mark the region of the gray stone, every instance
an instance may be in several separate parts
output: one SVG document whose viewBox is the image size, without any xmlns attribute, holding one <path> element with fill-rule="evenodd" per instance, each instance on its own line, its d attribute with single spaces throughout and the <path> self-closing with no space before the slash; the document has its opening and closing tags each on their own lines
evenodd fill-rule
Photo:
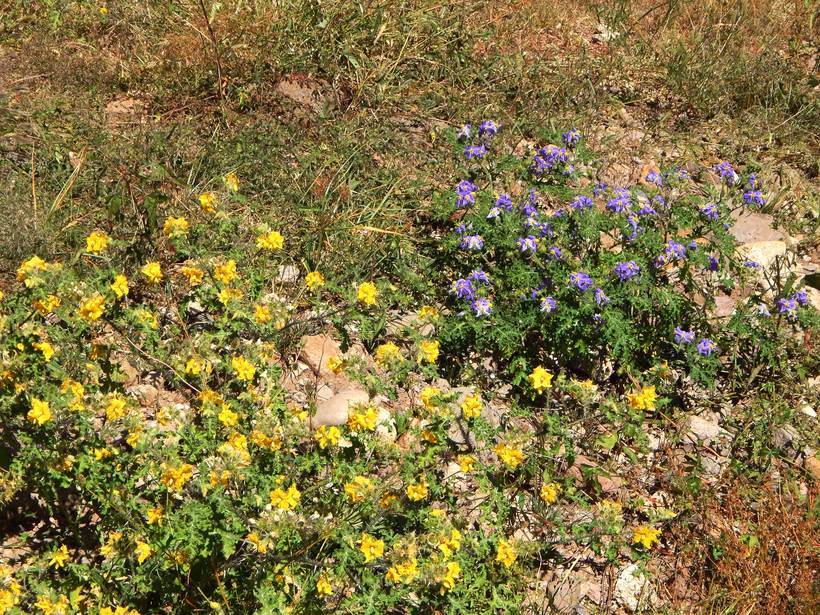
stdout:
<svg viewBox="0 0 820 615">
<path fill-rule="evenodd" d="M 300 272 L 298 268 L 292 265 L 280 265 L 278 269 L 277 281 L 281 283 L 290 284 L 294 283 L 299 280 Z"/>
<path fill-rule="evenodd" d="M 311 428 L 315 428 L 321 425 L 336 426 L 345 424 L 348 419 L 350 408 L 357 405 L 367 404 L 369 401 L 369 396 L 366 391 L 353 389 L 342 391 L 318 405 L 316 415 L 310 420 Z"/>
<path fill-rule="evenodd" d="M 767 214 L 755 212 L 736 211 L 731 215 L 735 223 L 729 231 L 739 243 L 743 244 L 752 242 L 769 241 L 780 241 L 785 240 L 786 235 L 780 231 L 773 228 L 773 217 Z"/>
<path fill-rule="evenodd" d="M 477 446 L 476 439 L 473 433 L 471 432 L 467 423 L 459 420 L 453 420 L 448 429 L 447 436 L 450 441 L 459 446 L 464 446 L 468 445 L 474 448 Z"/>
<path fill-rule="evenodd" d="M 695 443 L 700 442 L 710 443 L 716 441 L 719 437 L 725 433 L 717 423 L 698 416 L 691 416 L 687 421 L 685 429 L 685 438 L 691 442 Z"/>
<path fill-rule="evenodd" d="M 628 565 L 619 572 L 615 585 L 614 597 L 628 612 L 635 612 L 641 604 L 642 595 L 648 587 L 647 579 L 641 576 L 638 564 L 633 563 Z"/>
<path fill-rule="evenodd" d="M 775 430 L 772 435 L 772 442 L 777 448 L 784 449 L 790 446 L 798 437 L 798 432 L 792 425 L 784 425 Z"/>
</svg>

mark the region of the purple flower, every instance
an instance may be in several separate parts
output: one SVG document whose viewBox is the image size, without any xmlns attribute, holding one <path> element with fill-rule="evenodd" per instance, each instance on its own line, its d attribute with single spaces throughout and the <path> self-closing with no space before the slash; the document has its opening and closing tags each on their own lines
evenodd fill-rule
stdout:
<svg viewBox="0 0 820 615">
<path fill-rule="evenodd" d="M 576 287 L 579 290 L 583 292 L 589 289 L 593 284 L 591 277 L 587 273 L 581 272 L 575 272 L 569 275 L 569 284 Z"/>
<path fill-rule="evenodd" d="M 467 235 L 463 235 L 460 244 L 461 249 L 477 251 L 482 249 L 484 245 L 484 239 L 479 235 Z"/>
<path fill-rule="evenodd" d="M 608 297 L 601 288 L 597 288 L 594 293 L 595 301 L 598 306 L 604 305 L 610 301 Z"/>
<path fill-rule="evenodd" d="M 496 200 L 495 205 L 497 207 L 505 209 L 507 211 L 512 211 L 513 207 L 512 199 L 509 195 L 505 193 L 501 193 Z"/>
<path fill-rule="evenodd" d="M 798 306 L 795 298 L 791 297 L 787 298 L 782 298 L 777 301 L 777 308 L 779 313 L 785 315 L 791 319 L 795 317 Z"/>
<path fill-rule="evenodd" d="M 699 247 L 696 241 L 697 240 L 691 240 L 688 246 L 688 250 L 691 251 L 697 251 Z"/>
<path fill-rule="evenodd" d="M 717 346 L 714 341 L 706 338 L 702 338 L 697 346 L 697 350 L 700 355 L 707 357 L 712 355 L 717 348 Z"/>
<path fill-rule="evenodd" d="M 707 257 L 708 261 L 707 270 L 712 271 L 718 271 L 719 265 L 719 260 L 716 256 L 709 255 Z"/>
<path fill-rule="evenodd" d="M 711 202 L 706 204 L 700 208 L 700 213 L 710 221 L 716 221 L 719 215 L 719 211 L 716 204 Z"/>
<path fill-rule="evenodd" d="M 758 303 L 757 309 L 758 315 L 765 317 L 769 317 L 772 315 L 771 314 L 768 308 L 764 303 L 760 303 L 759 305 Z"/>
<path fill-rule="evenodd" d="M 749 175 L 747 182 L 747 186 L 749 190 L 756 190 L 761 187 L 761 183 L 755 173 Z"/>
<path fill-rule="evenodd" d="M 544 173 L 555 170 L 567 164 L 569 160 L 569 156 L 565 148 L 561 148 L 555 145 L 549 145 L 539 150 L 534 157 L 531 168 L 533 173 L 537 176 L 543 175 Z"/>
<path fill-rule="evenodd" d="M 469 139 L 472 131 L 472 124 L 465 124 L 459 131 L 456 136 L 458 140 L 462 140 L 463 141 Z"/>
<path fill-rule="evenodd" d="M 483 159 L 487 153 L 487 149 L 485 145 L 480 144 L 478 145 L 469 145 L 465 147 L 464 151 L 464 155 L 467 160 L 478 159 Z"/>
<path fill-rule="evenodd" d="M 554 236 L 553 227 L 549 223 L 545 222 L 536 225 L 539 231 L 541 237 L 550 237 Z"/>
<path fill-rule="evenodd" d="M 557 307 L 557 303 L 555 299 L 551 296 L 546 296 L 541 300 L 540 304 L 540 308 L 541 312 L 548 313 L 552 313 Z"/>
<path fill-rule="evenodd" d="M 631 213 L 627 217 L 627 221 L 632 229 L 630 234 L 627 238 L 631 241 L 634 240 L 637 236 L 639 225 L 638 217 Z"/>
<path fill-rule="evenodd" d="M 665 199 L 662 195 L 658 194 L 658 195 L 653 196 L 652 201 L 656 206 L 661 207 L 665 207 L 666 203 Z"/>
<path fill-rule="evenodd" d="M 723 181 L 728 185 L 734 185 L 737 181 L 739 179 L 731 164 L 727 160 L 715 165 L 714 169 L 720 176 Z"/>
<path fill-rule="evenodd" d="M 526 202 L 522 204 L 522 212 L 526 218 L 531 219 L 538 217 L 539 213 L 536 206 L 530 202 Z"/>
<path fill-rule="evenodd" d="M 762 192 L 758 190 L 750 190 L 743 193 L 742 199 L 745 204 L 749 206 L 754 205 L 758 207 L 763 207 L 765 204 L 765 199 Z"/>
<path fill-rule="evenodd" d="M 684 330 L 680 327 L 676 327 L 674 331 L 674 335 L 675 343 L 680 344 L 690 344 L 694 342 L 695 335 L 694 332 Z"/>
<path fill-rule="evenodd" d="M 471 300 L 474 296 L 475 292 L 473 285 L 469 279 L 458 279 L 451 285 L 451 292 L 461 299 Z"/>
<path fill-rule="evenodd" d="M 480 317 L 484 316 L 488 316 L 492 311 L 492 304 L 490 300 L 485 298 L 476 298 L 471 304 L 471 308 L 472 308 L 476 316 Z"/>
<path fill-rule="evenodd" d="M 638 211 L 639 216 L 653 215 L 657 215 L 657 211 L 648 203 L 643 205 Z"/>
<path fill-rule="evenodd" d="M 576 146 L 580 142 L 582 135 L 580 131 L 576 128 L 571 128 L 570 130 L 562 134 L 562 141 L 566 146 L 571 148 Z"/>
<path fill-rule="evenodd" d="M 488 274 L 482 270 L 476 269 L 469 274 L 468 279 L 470 282 L 481 283 L 488 285 L 490 284 L 490 280 Z"/>
<path fill-rule="evenodd" d="M 593 188 L 593 193 L 595 197 L 599 196 L 604 193 L 607 189 L 607 184 L 603 182 L 597 182 L 595 186 Z"/>
<path fill-rule="evenodd" d="M 583 195 L 579 195 L 571 202 L 570 206 L 574 209 L 578 211 L 588 210 L 593 207 L 593 202 L 591 198 L 587 196 Z"/>
<path fill-rule="evenodd" d="M 791 297 L 796 300 L 798 304 L 804 306 L 808 305 L 809 302 L 807 293 L 805 289 L 802 289 L 795 292 Z"/>
<path fill-rule="evenodd" d="M 456 186 L 457 200 L 456 204 L 457 208 L 464 208 L 474 204 L 476 199 L 475 194 L 477 187 L 471 182 L 467 180 L 463 180 Z"/>
<path fill-rule="evenodd" d="M 537 240 L 533 235 L 529 235 L 529 236 L 516 239 L 519 248 L 522 253 L 529 252 L 535 252 L 537 248 Z"/>
<path fill-rule="evenodd" d="M 630 194 L 628 190 L 620 188 L 616 188 L 615 191 L 615 196 L 607 201 L 606 209 L 615 213 L 620 213 L 631 207 L 632 203 Z"/>
<path fill-rule="evenodd" d="M 749 259 L 746 259 L 743 264 L 745 267 L 750 268 L 757 269 L 761 268 L 761 265 L 757 262 L 753 260 Z"/>
<path fill-rule="evenodd" d="M 659 172 L 653 170 L 649 170 L 646 175 L 646 182 L 655 184 L 656 186 L 661 187 L 663 186 L 663 179 Z"/>
<path fill-rule="evenodd" d="M 614 272 L 622 282 L 630 279 L 639 274 L 640 268 L 634 260 L 621 262 L 614 267 Z"/>
<path fill-rule="evenodd" d="M 479 136 L 493 136 L 497 133 L 498 129 L 496 123 L 492 120 L 486 120 L 480 124 L 479 129 Z"/>
<path fill-rule="evenodd" d="M 680 259 L 684 259 L 686 256 L 686 248 L 680 243 L 670 239 L 664 251 L 664 255 L 671 260 Z"/>
<path fill-rule="evenodd" d="M 471 223 L 469 226 L 465 223 L 461 223 L 455 227 L 455 234 L 462 235 L 467 232 L 468 228 L 472 227 Z"/>
<path fill-rule="evenodd" d="M 547 253 L 549 257 L 555 260 L 561 260 L 563 256 L 562 251 L 559 246 L 553 246 L 549 248 Z"/>
<path fill-rule="evenodd" d="M 502 212 L 501 208 L 496 207 L 492 207 L 489 211 L 486 217 L 488 219 L 494 219 L 500 216 Z"/>
</svg>

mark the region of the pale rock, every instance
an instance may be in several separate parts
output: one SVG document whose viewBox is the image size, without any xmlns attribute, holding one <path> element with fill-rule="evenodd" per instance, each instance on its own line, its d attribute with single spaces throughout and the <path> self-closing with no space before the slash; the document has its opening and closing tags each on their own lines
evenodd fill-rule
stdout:
<svg viewBox="0 0 820 615">
<path fill-rule="evenodd" d="M 615 585 L 614 598 L 630 612 L 635 612 L 641 604 L 641 599 L 645 589 L 648 585 L 647 580 L 641 575 L 638 564 L 633 563 L 628 565 L 619 572 Z"/>
<path fill-rule="evenodd" d="M 809 405 L 806 405 L 801 408 L 800 412 L 806 416 L 812 418 L 816 419 L 817 417 L 816 411 L 815 411 L 813 407 Z"/>
<path fill-rule="evenodd" d="M 277 281 L 281 283 L 290 284 L 294 283 L 299 280 L 300 272 L 298 268 L 292 265 L 279 265 L 277 276 Z"/>
<path fill-rule="evenodd" d="M 726 432 L 721 428 L 717 422 L 708 420 L 699 416 L 691 416 L 688 420 L 685 429 L 685 439 L 694 443 L 703 442 L 710 443 L 715 441 Z"/>
<path fill-rule="evenodd" d="M 339 343 L 328 334 L 319 335 L 304 336 L 301 341 L 302 348 L 300 353 L 300 357 L 315 374 L 323 376 L 330 376 L 334 373 L 327 367 L 327 361 L 332 357 L 341 355 L 341 351 Z"/>
<path fill-rule="evenodd" d="M 715 478 L 720 477 L 730 464 L 730 459 L 726 457 L 718 455 L 706 454 L 701 459 L 701 466 L 706 477 Z"/>
<path fill-rule="evenodd" d="M 369 396 L 366 391 L 354 389 L 350 389 L 340 392 L 318 405 L 316 414 L 310 421 L 312 429 L 321 425 L 334 426 L 342 425 L 346 423 L 348 419 L 350 408 L 359 405 L 369 403 Z"/>
<path fill-rule="evenodd" d="M 783 449 L 790 446 L 799 436 L 797 431 L 792 425 L 784 425 L 775 430 L 772 435 L 772 443 L 778 448 Z"/>
<path fill-rule="evenodd" d="M 757 263 L 765 270 L 770 270 L 773 266 L 778 258 L 786 255 L 787 251 L 787 244 L 783 241 L 753 241 L 739 246 L 738 251 L 742 257 Z"/>
<path fill-rule="evenodd" d="M 804 463 L 804 467 L 814 481 L 820 481 L 820 460 L 816 456 L 813 456 L 805 458 Z"/>
<path fill-rule="evenodd" d="M 450 441 L 459 446 L 464 446 L 468 445 L 474 448 L 477 446 L 475 435 L 471 432 L 467 423 L 459 420 L 452 420 L 448 429 L 447 436 Z"/>
<path fill-rule="evenodd" d="M 744 244 L 752 242 L 785 241 L 786 235 L 780 231 L 773 228 L 773 216 L 757 212 L 739 210 L 732 213 L 732 217 L 734 222 L 730 232 L 735 238 L 738 243 Z"/>
<path fill-rule="evenodd" d="M 377 426 L 375 432 L 376 437 L 385 442 L 395 442 L 397 435 L 397 431 L 394 418 L 389 410 L 381 406 L 379 406 L 377 414 Z"/>
</svg>

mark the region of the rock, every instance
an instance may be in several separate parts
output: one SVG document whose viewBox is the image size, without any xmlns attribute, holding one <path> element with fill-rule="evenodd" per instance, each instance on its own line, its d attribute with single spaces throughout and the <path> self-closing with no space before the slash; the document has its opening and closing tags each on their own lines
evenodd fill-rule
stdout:
<svg viewBox="0 0 820 615">
<path fill-rule="evenodd" d="M 298 268 L 292 265 L 280 265 L 278 270 L 277 281 L 281 283 L 290 284 L 294 283 L 299 280 L 300 272 Z"/>
<path fill-rule="evenodd" d="M 809 305 L 813 306 L 815 309 L 820 310 L 820 290 L 808 285 L 804 287 L 804 289 L 807 295 Z"/>
<path fill-rule="evenodd" d="M 450 424 L 447 434 L 448 439 L 456 445 L 459 446 L 466 446 L 468 445 L 474 449 L 477 445 L 475 435 L 470 430 L 468 424 L 459 420 L 453 420 Z"/>
<path fill-rule="evenodd" d="M 814 481 L 820 481 L 820 460 L 816 456 L 807 457 L 804 461 L 804 467 Z"/>
<path fill-rule="evenodd" d="M 784 241 L 753 241 L 742 245 L 738 248 L 738 252 L 746 259 L 756 262 L 765 270 L 770 270 L 774 264 L 778 257 L 786 256 L 787 246 Z"/>
<path fill-rule="evenodd" d="M 354 389 L 349 389 L 340 392 L 329 399 L 323 402 L 318 405 L 316 415 L 310 419 L 310 424 L 313 429 L 321 425 L 336 426 L 345 424 L 348 419 L 350 407 L 369 403 L 369 396 L 366 391 Z"/>
<path fill-rule="evenodd" d="M 804 405 L 800 410 L 801 413 L 808 417 L 816 419 L 817 417 L 816 411 L 809 405 Z"/>
<path fill-rule="evenodd" d="M 301 341 L 302 351 L 301 349 L 300 356 L 315 374 L 322 376 L 330 376 L 334 373 L 327 367 L 327 362 L 330 357 L 339 356 L 341 353 L 339 343 L 328 334 L 320 335 L 304 336 Z"/>
<path fill-rule="evenodd" d="M 730 464 L 730 459 L 720 455 L 705 454 L 701 459 L 701 464 L 705 477 L 715 479 L 720 477 Z"/>
<path fill-rule="evenodd" d="M 641 599 L 644 589 L 647 585 L 647 580 L 641 576 L 638 564 L 633 563 L 628 565 L 619 572 L 615 585 L 614 598 L 630 612 L 635 612 L 641 603 Z"/>
<path fill-rule="evenodd" d="M 798 432 L 792 425 L 785 425 L 776 429 L 773 433 L 772 438 L 772 442 L 777 448 L 784 449 L 790 446 L 798 437 Z"/>
<path fill-rule="evenodd" d="M 376 437 L 385 442 L 395 442 L 397 435 L 397 431 L 394 419 L 390 411 L 385 408 L 380 406 L 378 409 L 377 418 L 377 426 L 375 432 Z"/>
<path fill-rule="evenodd" d="M 786 235 L 780 231 L 773 228 L 773 217 L 767 214 L 755 212 L 747 212 L 740 210 L 732 213 L 734 223 L 730 231 L 738 243 L 745 244 L 752 242 L 782 241 L 786 239 Z"/>
<path fill-rule="evenodd" d="M 720 435 L 725 433 L 717 423 L 698 416 L 691 416 L 688 420 L 685 429 L 685 434 L 684 439 L 694 443 L 704 442 L 709 443 L 716 441 Z"/>
<path fill-rule="evenodd" d="M 156 402 L 159 392 L 157 388 L 148 384 L 136 384 L 125 389 L 126 393 L 135 398 L 140 405 L 145 406 L 151 406 Z"/>
<path fill-rule="evenodd" d="M 597 604 L 600 598 L 600 583 L 594 574 L 586 570 L 568 571 L 562 568 L 557 568 L 551 579 L 547 584 L 546 591 L 550 598 L 550 605 L 557 613 L 577 613 L 579 608 L 583 608 L 581 603 L 586 598 Z"/>
<path fill-rule="evenodd" d="M 607 495 L 613 495 L 619 492 L 623 485 L 623 480 L 616 476 L 609 477 L 602 475 L 598 475 L 596 478 L 603 493 Z"/>
</svg>

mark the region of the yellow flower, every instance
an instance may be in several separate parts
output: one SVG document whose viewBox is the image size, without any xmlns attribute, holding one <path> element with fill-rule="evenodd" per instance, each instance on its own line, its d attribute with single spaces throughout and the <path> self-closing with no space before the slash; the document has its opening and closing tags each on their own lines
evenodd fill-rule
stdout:
<svg viewBox="0 0 820 615">
<path fill-rule="evenodd" d="M 101 546 L 100 551 L 101 555 L 106 558 L 111 557 L 116 551 L 116 545 L 122 537 L 124 535 L 120 532 L 112 532 L 108 537 L 105 543 Z"/>
<path fill-rule="evenodd" d="M 160 264 L 155 260 L 144 265 L 141 270 L 142 273 L 150 284 L 158 284 L 163 279 L 163 275 Z"/>
<path fill-rule="evenodd" d="M 332 373 L 337 374 L 341 373 L 345 363 L 343 358 L 336 356 L 332 356 L 327 359 L 326 364 L 327 367 Z"/>
<path fill-rule="evenodd" d="M 41 315 L 45 316 L 54 311 L 61 304 L 61 300 L 57 295 L 50 294 L 44 299 L 38 299 L 33 302 L 33 306 Z"/>
<path fill-rule="evenodd" d="M 231 365 L 238 379 L 248 382 L 252 381 L 254 378 L 256 369 L 253 364 L 243 357 L 241 356 L 234 356 L 231 360 Z"/>
<path fill-rule="evenodd" d="M 27 415 L 29 421 L 42 425 L 51 420 L 52 416 L 48 402 L 33 398 L 31 404 L 31 408 Z"/>
<path fill-rule="evenodd" d="M 456 461 L 458 464 L 461 471 L 465 473 L 468 473 L 472 471 L 476 462 L 476 458 L 472 455 L 467 454 L 457 455 Z"/>
<path fill-rule="evenodd" d="M 103 315 L 105 300 L 101 294 L 97 293 L 83 302 L 80 306 L 77 313 L 80 318 L 90 323 L 98 320 Z"/>
<path fill-rule="evenodd" d="M 457 529 L 452 529 L 449 535 L 443 535 L 439 537 L 437 547 L 443 553 L 445 557 L 449 557 L 461 547 L 462 535 Z"/>
<path fill-rule="evenodd" d="M 425 321 L 432 321 L 437 319 L 439 315 L 438 311 L 434 306 L 425 305 L 420 308 L 418 312 L 418 319 Z"/>
<path fill-rule="evenodd" d="M 632 540 L 633 544 L 640 544 L 643 548 L 648 550 L 660 542 L 659 538 L 661 531 L 657 529 L 646 526 L 639 526 L 634 529 Z"/>
<path fill-rule="evenodd" d="M 114 282 L 109 286 L 113 291 L 118 299 L 122 299 L 124 297 L 128 295 L 129 291 L 128 281 L 125 275 L 119 274 L 115 276 Z"/>
<path fill-rule="evenodd" d="M 409 584 L 418 574 L 417 560 L 414 558 L 409 558 L 406 562 L 402 562 L 388 568 L 385 578 L 390 582 L 398 584 L 400 583 Z"/>
<path fill-rule="evenodd" d="M 330 446 L 335 446 L 339 441 L 341 437 L 341 431 L 335 426 L 330 426 L 320 425 L 316 430 L 314 437 L 318 443 L 321 449 L 325 449 Z"/>
<path fill-rule="evenodd" d="M 58 569 L 63 567 L 70 558 L 66 545 L 63 545 L 53 553 L 49 562 L 49 565 L 53 566 Z"/>
<path fill-rule="evenodd" d="M 254 317 L 255 321 L 259 324 L 266 324 L 272 320 L 272 315 L 270 307 L 266 305 L 260 304 L 256 304 L 254 307 Z"/>
<path fill-rule="evenodd" d="M 187 464 L 183 464 L 175 468 L 165 468 L 160 480 L 170 492 L 178 492 L 182 490 L 187 482 L 193 477 L 194 470 L 194 466 Z"/>
<path fill-rule="evenodd" d="M 299 503 L 302 495 L 293 483 L 286 491 L 280 488 L 276 488 L 269 493 L 272 507 L 285 511 L 293 510 Z"/>
<path fill-rule="evenodd" d="M 262 234 L 257 237 L 256 242 L 257 248 L 270 251 L 278 251 L 282 249 L 284 244 L 284 237 L 277 231 L 271 231 Z"/>
<path fill-rule="evenodd" d="M 498 443 L 493 450 L 505 466 L 511 469 L 516 468 L 523 460 L 523 453 L 521 449 L 516 447 L 512 447 L 502 443 Z"/>
<path fill-rule="evenodd" d="M 263 540 L 259 536 L 256 532 L 251 532 L 246 536 L 246 540 L 253 545 L 258 553 L 263 554 L 267 552 L 267 546 Z"/>
<path fill-rule="evenodd" d="M 540 490 L 540 496 L 543 501 L 548 504 L 551 504 L 557 501 L 558 495 L 561 490 L 561 486 L 556 483 L 553 482 L 549 483 L 544 483 Z"/>
<path fill-rule="evenodd" d="M 101 461 L 109 457 L 113 456 L 114 453 L 110 450 L 106 448 L 95 448 L 91 450 L 93 454 L 96 461 Z"/>
<path fill-rule="evenodd" d="M 441 576 L 437 577 L 437 581 L 441 586 L 440 592 L 442 595 L 453 589 L 457 580 L 461 573 L 460 565 L 456 562 L 447 562 L 444 573 Z"/>
<path fill-rule="evenodd" d="M 189 229 L 189 222 L 183 217 L 168 217 L 164 223 L 163 228 L 163 233 L 169 238 L 173 238 L 182 237 L 186 235 Z"/>
<path fill-rule="evenodd" d="M 144 563 L 147 559 L 153 555 L 155 551 L 149 544 L 141 540 L 138 540 L 135 547 L 134 552 L 136 554 L 138 563 L 140 564 Z"/>
<path fill-rule="evenodd" d="M 98 254 L 106 250 L 111 240 L 105 233 L 94 231 L 86 239 L 86 251 L 92 254 Z"/>
<path fill-rule="evenodd" d="M 126 438 L 126 442 L 130 447 L 136 448 L 142 436 L 143 432 L 141 427 L 135 427 L 129 432 Z"/>
<path fill-rule="evenodd" d="M 220 282 L 227 285 L 237 277 L 237 270 L 236 263 L 233 259 L 229 259 L 228 261 L 214 268 L 214 277 Z"/>
<path fill-rule="evenodd" d="M 199 195 L 199 202 L 202 209 L 205 213 L 214 213 L 216 208 L 216 195 L 211 192 L 206 192 Z"/>
<path fill-rule="evenodd" d="M 238 423 L 239 415 L 235 412 L 230 409 L 227 405 L 224 405 L 218 416 L 221 423 L 227 427 L 235 427 Z"/>
<path fill-rule="evenodd" d="M 540 394 L 544 392 L 544 390 L 551 388 L 552 386 L 551 382 L 554 376 L 541 366 L 537 366 L 531 373 L 528 378 L 531 386 Z"/>
<path fill-rule="evenodd" d="M 366 533 L 362 533 L 359 548 L 365 559 L 365 563 L 368 563 L 374 559 L 382 557 L 384 550 L 384 542 L 371 536 Z"/>
<path fill-rule="evenodd" d="M 401 359 L 401 353 L 399 347 L 392 342 L 387 342 L 376 347 L 375 356 L 375 362 L 381 367 L 386 367 L 395 362 Z"/>
<path fill-rule="evenodd" d="M 322 575 L 317 581 L 316 586 L 316 590 L 318 595 L 323 596 L 331 595 L 333 591 L 332 586 L 326 576 Z"/>
<path fill-rule="evenodd" d="M 53 357 L 55 352 L 52 346 L 49 342 L 38 342 L 33 344 L 33 347 L 41 352 L 44 358 L 47 363 Z"/>
<path fill-rule="evenodd" d="M 439 341 L 422 340 L 419 345 L 418 362 L 420 364 L 425 361 L 428 363 L 433 364 L 437 361 L 439 354 Z"/>
<path fill-rule="evenodd" d="M 165 515 L 163 507 L 157 506 L 148 510 L 146 515 L 147 521 L 149 525 L 160 524 Z"/>
<path fill-rule="evenodd" d="M 344 485 L 345 494 L 350 498 L 352 502 L 357 503 L 365 499 L 373 490 L 373 482 L 368 478 L 364 476 L 356 476 L 349 482 Z"/>
<path fill-rule="evenodd" d="M 510 568 L 514 563 L 517 557 L 515 549 L 512 543 L 506 540 L 501 540 L 497 546 L 497 550 L 496 561 L 503 564 L 506 568 Z"/>
<path fill-rule="evenodd" d="M 379 292 L 375 285 L 371 282 L 363 282 L 358 286 L 357 293 L 357 301 L 365 305 L 371 306 L 376 304 Z"/>
<path fill-rule="evenodd" d="M 408 485 L 406 491 L 408 498 L 412 501 L 420 501 L 424 499 L 428 496 L 428 489 L 426 482 L 422 481 Z"/>
<path fill-rule="evenodd" d="M 482 407 L 482 401 L 479 394 L 476 393 L 471 395 L 466 396 L 461 405 L 462 416 L 466 419 L 478 418 L 480 416 Z"/>
<path fill-rule="evenodd" d="M 124 417 L 126 414 L 126 401 L 118 396 L 114 396 L 109 399 L 106 409 L 106 418 L 110 421 L 114 421 Z"/>
<path fill-rule="evenodd" d="M 362 410 L 350 412 L 348 419 L 348 425 L 351 431 L 355 432 L 367 430 L 371 431 L 375 430 L 378 416 L 377 410 L 373 406 L 369 406 Z"/>
<path fill-rule="evenodd" d="M 239 182 L 237 174 L 233 170 L 224 177 L 224 181 L 226 186 L 230 191 L 235 192 L 239 191 Z"/>
<path fill-rule="evenodd" d="M 190 286 L 196 286 L 202 283 L 204 275 L 204 271 L 197 267 L 189 265 L 185 265 L 180 268 L 180 272 L 186 277 Z"/>
<path fill-rule="evenodd" d="M 441 394 L 441 390 L 439 388 L 430 386 L 425 386 L 420 393 L 420 398 L 425 409 L 432 412 L 438 408 L 438 402 L 434 399 Z"/>
<path fill-rule="evenodd" d="M 310 291 L 314 291 L 320 288 L 325 285 L 325 279 L 321 272 L 316 271 L 312 271 L 307 274 L 305 278 L 305 282 L 307 286 Z"/>
<path fill-rule="evenodd" d="M 644 386 L 639 393 L 633 393 L 628 396 L 629 404 L 631 408 L 641 410 L 654 410 L 657 399 L 656 389 L 655 386 Z"/>
<path fill-rule="evenodd" d="M 34 275 L 47 269 L 48 265 L 43 259 L 35 255 L 22 263 L 17 270 L 17 280 L 24 283 L 27 288 L 31 288 L 37 286 L 42 281 L 38 276 Z"/>
<path fill-rule="evenodd" d="M 233 300 L 240 300 L 243 296 L 241 290 L 226 287 L 219 291 L 218 296 L 219 301 L 224 305 L 227 306 L 228 303 Z"/>
</svg>

